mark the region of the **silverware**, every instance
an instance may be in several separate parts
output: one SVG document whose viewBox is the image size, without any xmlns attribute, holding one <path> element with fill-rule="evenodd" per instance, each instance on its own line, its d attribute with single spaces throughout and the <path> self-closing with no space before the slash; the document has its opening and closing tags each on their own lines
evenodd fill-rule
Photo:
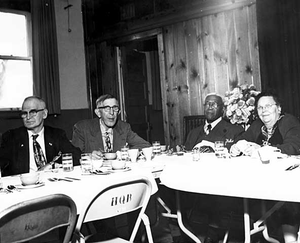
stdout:
<svg viewBox="0 0 300 243">
<path fill-rule="evenodd" d="M 300 165 L 300 164 L 295 164 L 291 166 L 289 166 L 286 170 L 286 171 L 290 171 L 299 167 Z"/>
<path fill-rule="evenodd" d="M 54 178 L 48 178 L 48 180 L 54 182 L 58 181 L 62 181 L 73 182 L 73 180 L 71 180 L 63 178 L 58 178 L 52 177 Z"/>
<path fill-rule="evenodd" d="M 66 179 L 75 180 L 80 180 L 82 179 L 70 177 L 65 177 Z"/>
<path fill-rule="evenodd" d="M 63 152 L 59 151 L 57 156 L 54 157 L 50 163 L 52 165 L 54 163 L 61 157 L 62 153 Z"/>
</svg>

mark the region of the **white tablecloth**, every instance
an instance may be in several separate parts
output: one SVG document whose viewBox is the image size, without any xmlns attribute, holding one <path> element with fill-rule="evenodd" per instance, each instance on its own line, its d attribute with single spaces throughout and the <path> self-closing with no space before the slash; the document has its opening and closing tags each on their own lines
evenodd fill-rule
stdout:
<svg viewBox="0 0 300 243">
<path fill-rule="evenodd" d="M 18 203 L 27 200 L 51 194 L 61 193 L 70 196 L 75 202 L 77 207 L 77 211 L 80 212 L 86 203 L 98 192 L 103 188 L 109 185 L 111 185 L 118 180 L 128 178 L 132 179 L 136 178 L 145 177 L 151 181 L 152 187 L 152 195 L 157 191 L 157 186 L 150 169 L 136 166 L 129 171 L 123 172 L 118 172 L 107 175 L 81 175 L 81 170 L 79 166 L 76 166 L 73 172 L 65 172 L 61 171 L 57 173 L 51 172 L 41 172 L 41 180 L 46 184 L 43 186 L 30 189 L 21 189 L 12 193 L 0 193 L 0 211 L 1 211 L 10 206 Z M 2 177 L 3 186 L 6 187 L 9 185 L 16 185 L 21 184 L 19 176 Z M 47 179 L 53 177 L 63 178 L 66 177 L 73 177 L 81 180 L 70 182 L 62 181 L 52 182 Z"/>
<path fill-rule="evenodd" d="M 214 154 L 202 154 L 200 160 L 196 162 L 192 161 L 192 154 L 187 154 L 184 156 L 171 156 L 165 159 L 161 157 L 161 160 L 165 160 L 165 166 L 160 176 L 161 182 L 167 186 L 174 189 L 191 192 L 218 195 L 259 199 L 265 199 L 281 201 L 289 201 L 300 202 L 300 195 L 297 191 L 300 181 L 300 167 L 291 171 L 284 170 L 289 166 L 300 162 L 300 160 L 295 158 L 277 159 L 272 161 L 268 164 L 262 164 L 259 159 L 253 159 L 249 157 L 239 157 L 224 159 L 216 158 Z"/>
</svg>

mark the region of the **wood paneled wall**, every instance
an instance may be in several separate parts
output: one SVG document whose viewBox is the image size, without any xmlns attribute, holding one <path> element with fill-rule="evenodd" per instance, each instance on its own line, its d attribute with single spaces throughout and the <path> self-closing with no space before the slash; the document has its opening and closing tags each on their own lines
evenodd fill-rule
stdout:
<svg viewBox="0 0 300 243">
<path fill-rule="evenodd" d="M 203 105 L 206 94 L 215 92 L 223 96 L 227 90 L 230 90 L 238 84 L 253 84 L 260 90 L 259 54 L 258 49 L 256 19 L 256 4 L 252 4 L 244 7 L 174 24 L 163 28 L 164 49 L 166 72 L 165 76 L 163 93 L 168 119 L 167 129 L 169 129 L 170 145 L 183 144 L 183 116 L 190 115 L 204 114 Z"/>
</svg>

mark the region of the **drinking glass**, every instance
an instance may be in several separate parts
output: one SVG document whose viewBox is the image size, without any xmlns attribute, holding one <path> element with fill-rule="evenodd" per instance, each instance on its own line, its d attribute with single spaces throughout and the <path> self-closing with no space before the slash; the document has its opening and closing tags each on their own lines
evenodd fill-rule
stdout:
<svg viewBox="0 0 300 243">
<path fill-rule="evenodd" d="M 82 174 L 91 174 L 92 170 L 92 154 L 90 153 L 83 153 L 82 155 L 81 153 L 81 157 L 80 161 Z"/>
<path fill-rule="evenodd" d="M 131 162 L 135 163 L 137 160 L 137 158 L 139 150 L 137 149 L 129 149 L 128 152 Z"/>
<path fill-rule="evenodd" d="M 73 171 L 74 167 L 73 166 L 73 158 L 72 153 L 64 153 L 66 154 L 62 154 L 62 161 L 63 171 L 69 172 L 67 171 Z"/>
<path fill-rule="evenodd" d="M 217 141 L 214 143 L 215 147 L 215 153 L 216 157 L 221 158 L 226 158 L 226 154 L 227 150 L 225 147 L 225 145 L 224 141 Z"/>
<path fill-rule="evenodd" d="M 121 160 L 125 160 L 125 161 L 129 160 L 129 156 L 128 151 L 130 149 L 126 146 L 125 146 L 121 148 Z"/>
<path fill-rule="evenodd" d="M 155 155 L 159 155 L 161 152 L 161 148 L 160 141 L 154 141 L 152 145 L 153 147 L 153 154 Z"/>
</svg>

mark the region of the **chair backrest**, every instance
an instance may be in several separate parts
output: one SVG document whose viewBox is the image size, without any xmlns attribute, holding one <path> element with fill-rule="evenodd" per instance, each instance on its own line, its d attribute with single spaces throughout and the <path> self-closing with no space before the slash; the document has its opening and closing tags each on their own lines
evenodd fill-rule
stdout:
<svg viewBox="0 0 300 243">
<path fill-rule="evenodd" d="M 22 202 L 12 206 L 0 212 L 0 242 L 10 243 L 11 242 L 23 242 L 35 239 L 57 228 L 67 226 L 67 228 L 63 242 L 66 243 L 70 241 L 77 217 L 77 210 L 74 201 L 68 196 L 61 194 L 54 194 Z"/>
<path fill-rule="evenodd" d="M 183 119 L 183 134 L 184 142 L 186 141 L 188 133 L 193 129 L 201 125 L 204 125 L 206 120 L 205 115 L 195 115 L 191 116 L 184 116 Z"/>
<path fill-rule="evenodd" d="M 133 228 L 129 241 L 132 243 L 136 235 L 144 213 L 151 195 L 152 187 L 150 181 L 146 178 L 140 177 L 135 179 L 121 179 L 121 178 L 112 185 L 107 187 L 99 192 L 88 204 L 83 211 L 79 215 L 75 230 L 75 235 L 79 236 L 82 234 L 80 232 L 82 224 L 86 222 L 108 218 L 135 211 L 140 209 L 138 216 Z"/>
</svg>

